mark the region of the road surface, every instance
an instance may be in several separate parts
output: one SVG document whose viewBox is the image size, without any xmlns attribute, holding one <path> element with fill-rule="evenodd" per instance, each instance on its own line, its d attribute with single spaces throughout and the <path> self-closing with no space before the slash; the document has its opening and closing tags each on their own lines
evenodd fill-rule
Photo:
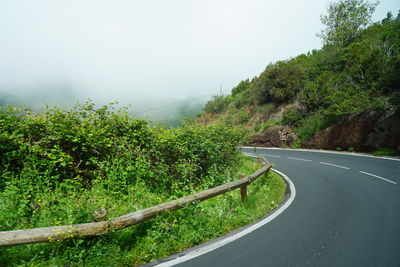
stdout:
<svg viewBox="0 0 400 267">
<path fill-rule="evenodd" d="M 294 183 L 296 190 L 296 197 L 290 206 L 281 214 L 270 222 L 250 233 L 230 243 L 197 257 L 187 260 L 182 260 L 175 266 L 247 266 L 389 266 L 400 267 L 400 160 L 394 160 L 345 154 L 275 149 L 261 149 L 243 148 L 244 152 L 264 155 L 268 160 L 275 164 L 274 168 L 286 174 Z"/>
</svg>

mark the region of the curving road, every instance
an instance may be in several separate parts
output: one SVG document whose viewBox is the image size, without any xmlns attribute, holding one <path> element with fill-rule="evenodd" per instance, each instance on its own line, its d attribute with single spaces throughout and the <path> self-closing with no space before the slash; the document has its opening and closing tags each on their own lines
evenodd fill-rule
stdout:
<svg viewBox="0 0 400 267">
<path fill-rule="evenodd" d="M 394 160 L 345 154 L 279 149 L 261 149 L 243 148 L 244 152 L 264 155 L 270 161 L 275 164 L 274 168 L 286 174 L 293 182 L 296 188 L 296 196 L 292 204 L 281 214 L 269 223 L 234 241 L 200 256 L 181 262 L 176 266 L 325 266 L 400 266 L 400 160 Z"/>
</svg>

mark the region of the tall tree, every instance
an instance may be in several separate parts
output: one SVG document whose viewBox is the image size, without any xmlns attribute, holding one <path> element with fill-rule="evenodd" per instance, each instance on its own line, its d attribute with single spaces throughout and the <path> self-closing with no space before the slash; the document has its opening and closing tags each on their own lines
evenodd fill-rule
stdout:
<svg viewBox="0 0 400 267">
<path fill-rule="evenodd" d="M 323 30 L 317 36 L 322 38 L 325 44 L 332 44 L 346 46 L 356 38 L 359 36 L 361 30 L 367 27 L 371 22 L 371 17 L 374 11 L 379 2 L 370 3 L 369 1 L 359 0 L 339 0 L 341 1 L 329 3 L 326 15 L 321 15 L 321 21 L 327 28 Z"/>
</svg>

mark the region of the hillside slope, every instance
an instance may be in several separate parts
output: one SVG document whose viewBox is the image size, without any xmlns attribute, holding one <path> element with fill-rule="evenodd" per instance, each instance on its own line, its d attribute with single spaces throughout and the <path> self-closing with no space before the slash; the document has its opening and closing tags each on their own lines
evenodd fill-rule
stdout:
<svg viewBox="0 0 400 267">
<path fill-rule="evenodd" d="M 325 40 L 323 48 L 289 59 L 270 64 L 266 68 L 259 76 L 242 81 L 232 89 L 231 94 L 215 96 L 206 105 L 198 120 L 206 124 L 221 120 L 230 125 L 242 125 L 252 131 L 253 135 L 249 143 L 264 146 L 283 146 L 332 149 L 345 149 L 361 151 L 374 151 L 383 149 L 390 154 L 400 150 L 400 14 L 396 18 L 389 12 L 386 18 L 360 30 L 347 43 Z"/>
</svg>

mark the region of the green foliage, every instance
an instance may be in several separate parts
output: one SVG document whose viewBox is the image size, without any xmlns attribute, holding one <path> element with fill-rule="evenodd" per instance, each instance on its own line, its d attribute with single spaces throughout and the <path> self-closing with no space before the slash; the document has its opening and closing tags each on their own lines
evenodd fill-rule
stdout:
<svg viewBox="0 0 400 267">
<path fill-rule="evenodd" d="M 246 79 L 246 80 L 241 81 L 237 86 L 232 89 L 232 96 L 234 96 L 246 90 L 251 84 L 252 83 L 248 80 L 250 79 Z"/>
<path fill-rule="evenodd" d="M 341 1 L 329 3 L 327 14 L 321 16 L 321 22 L 326 25 L 326 29 L 321 32 L 318 36 L 322 38 L 326 44 L 341 45 L 347 45 L 357 37 L 359 36 L 361 30 L 367 26 L 371 22 L 371 17 L 378 3 L 369 3 L 368 1 L 360 0 L 339 0 Z"/>
<path fill-rule="evenodd" d="M 217 179 L 219 173 L 221 173 L 235 162 L 238 154 L 236 147 L 246 136 L 247 132 L 239 128 L 229 128 L 222 124 L 216 124 L 209 126 L 203 126 L 193 123 L 188 123 L 182 127 L 168 130 L 162 128 L 156 127 L 153 131 L 157 136 L 159 143 L 157 147 L 157 151 L 163 162 L 170 167 L 164 175 L 152 178 L 152 181 L 159 185 L 165 185 L 162 190 L 167 191 L 174 186 L 180 188 L 184 188 L 188 186 L 198 186 L 206 183 L 205 178 L 209 178 L 212 182 L 210 186 L 224 182 Z"/>
<path fill-rule="evenodd" d="M 296 149 L 302 148 L 301 141 L 302 140 L 297 140 L 291 147 L 291 148 Z"/>
<path fill-rule="evenodd" d="M 5 266 L 25 265 L 44 266 L 62 266 L 66 265 L 79 266 L 125 266 L 138 265 L 164 257 L 229 232 L 236 228 L 252 222 L 264 216 L 278 206 L 284 198 L 285 184 L 276 174 L 269 173 L 249 186 L 249 196 L 246 203 L 241 203 L 238 190 L 198 204 L 189 205 L 178 211 L 172 212 L 137 225 L 105 236 L 12 247 L 0 249 L 0 265 Z M 108 175 L 107 179 L 97 179 L 88 190 L 80 190 L 79 185 L 73 184 L 64 185 L 68 190 L 54 190 L 49 192 L 45 185 L 40 184 L 41 178 L 28 171 L 17 179 L 12 179 L 12 185 L 7 186 L 7 196 L 2 191 L 0 207 L 2 219 L 8 216 L 8 222 L 15 220 L 24 225 L 18 227 L 24 228 L 48 225 L 58 225 L 69 223 L 90 222 L 93 210 L 103 207 L 109 212 L 109 218 L 151 206 L 176 197 L 172 195 L 165 195 L 157 193 L 143 182 L 125 183 L 124 178 L 127 174 L 120 174 L 127 167 L 117 162 L 111 162 L 106 167 Z M 238 173 L 250 174 L 261 166 L 243 157 L 236 159 L 236 168 L 227 170 L 220 175 L 222 180 L 236 179 Z M 12 210 L 8 208 L 8 202 L 12 202 Z M 29 218 L 24 210 L 30 210 Z M 184 189 L 176 188 L 177 194 Z M 17 199 L 25 200 L 16 203 Z"/>
<path fill-rule="evenodd" d="M 17 174 L 22 172 L 27 167 L 33 167 L 38 173 L 44 173 L 56 181 L 50 181 L 54 183 L 73 178 L 78 179 L 86 186 L 90 185 L 95 176 L 101 174 L 101 165 L 106 161 L 110 155 L 121 155 L 127 152 L 133 156 L 133 160 L 140 155 L 140 150 L 150 149 L 152 136 L 145 121 L 139 120 L 129 120 L 127 115 L 122 109 L 116 113 L 111 112 L 112 106 L 106 106 L 96 109 L 93 103 L 89 102 L 66 111 L 55 108 L 48 108 L 44 114 L 9 108 L 0 109 L 0 123 L 2 145 L 0 149 L 1 156 L 0 161 L 1 165 L 0 170 L 5 171 L 11 171 Z"/>
<path fill-rule="evenodd" d="M 233 109 L 227 112 L 227 114 L 228 116 L 221 121 L 223 121 L 228 125 L 235 126 L 244 124 L 249 120 L 250 116 L 249 112 L 245 109 L 247 108 L 242 108 L 240 109 Z"/>
<path fill-rule="evenodd" d="M 212 100 L 206 103 L 204 110 L 207 113 L 216 114 L 224 111 L 226 106 L 225 105 L 225 97 L 222 95 L 215 95 Z"/>
<path fill-rule="evenodd" d="M 238 124 L 242 124 L 246 123 L 249 119 L 249 115 L 247 111 L 245 109 L 241 109 L 241 111 L 240 109 L 237 116 L 238 122 Z"/>
<path fill-rule="evenodd" d="M 330 95 L 330 89 L 336 87 L 334 80 L 334 73 L 328 71 L 324 71 L 314 80 L 308 80 L 305 85 L 304 89 L 300 92 L 299 97 L 300 101 L 306 106 L 309 111 L 313 111 L 324 107 L 328 107 L 327 97 Z"/>
<path fill-rule="evenodd" d="M 260 76 L 255 79 L 249 88 L 253 93 L 252 101 L 257 105 L 263 105 L 269 102 L 281 103 L 292 99 L 303 87 L 305 70 L 304 65 L 307 57 L 302 55 L 294 59 L 287 61 L 280 61 L 274 64 L 268 65 L 264 72 L 260 74 Z"/>
<path fill-rule="evenodd" d="M 236 148 L 247 134 L 244 130 L 229 128 L 224 125 L 203 126 L 190 123 L 176 129 L 167 129 L 160 127 L 150 128 L 144 120 L 131 120 L 123 109 L 112 113 L 113 105 L 96 108 L 93 103 L 89 102 L 83 105 L 79 105 L 70 110 L 63 110 L 56 108 L 49 109 L 42 114 L 8 107 L 0 109 L 0 208 L 0 230 L 7 230 L 63 224 L 89 222 L 93 211 L 99 208 L 115 211 L 115 215 L 129 212 L 123 205 L 126 198 L 137 199 L 147 194 L 142 188 L 161 195 L 181 196 L 192 192 L 197 189 L 215 186 L 225 181 L 223 174 L 232 169 L 238 161 L 238 152 Z M 157 203 L 159 198 L 148 198 L 149 204 Z"/>
<path fill-rule="evenodd" d="M 387 148 L 381 148 L 373 152 L 373 155 L 376 156 L 398 156 L 399 154 L 399 152 L 393 149 Z"/>
<path fill-rule="evenodd" d="M 281 124 L 281 121 L 277 120 L 270 120 L 261 125 L 259 130 L 260 132 L 264 132 L 266 130 L 270 127 L 275 126 L 277 126 Z"/>
<path fill-rule="evenodd" d="M 272 103 L 270 103 L 260 106 L 255 106 L 255 112 L 256 114 L 260 114 L 266 116 L 270 114 L 270 113 L 274 111 L 275 107 L 276 106 Z"/>
<path fill-rule="evenodd" d="M 289 108 L 283 112 L 283 116 L 281 122 L 283 124 L 290 125 L 294 125 L 300 118 L 301 113 L 300 115 L 294 108 Z"/>
<path fill-rule="evenodd" d="M 91 222 L 93 212 L 100 209 L 106 209 L 108 219 L 142 209 L 227 182 L 236 177 L 239 171 L 249 173 L 259 166 L 243 159 L 236 148 L 248 134 L 245 130 L 220 124 L 204 126 L 188 121 L 180 128 L 168 129 L 159 126 L 149 127 L 146 121 L 129 118 L 125 109 L 115 111 L 112 104 L 97 108 L 91 101 L 68 110 L 49 108 L 42 114 L 11 107 L 0 108 L 0 231 Z M 279 187 L 276 195 L 272 197 L 276 204 L 267 203 L 261 207 L 247 206 L 239 207 L 234 220 L 226 220 L 220 225 L 221 217 L 215 217 L 214 213 L 226 218 L 232 211 L 229 207 L 237 206 L 237 193 L 231 193 L 229 197 L 224 197 L 203 206 L 191 205 L 176 214 L 172 213 L 120 232 L 100 237 L 6 248 L 0 251 L 0 265 L 65 265 L 100 266 L 130 265 L 134 263 L 147 262 L 217 236 L 254 219 L 249 210 L 259 210 L 263 214 L 275 207 L 282 198 L 284 190 Z"/>
<path fill-rule="evenodd" d="M 381 21 L 369 26 L 370 16 L 377 5 L 365 1 L 357 0 L 342 0 L 331 4 L 328 8 L 328 14 L 323 17 L 328 28 L 323 32 L 327 42 L 322 49 L 309 52 L 291 59 L 269 64 L 261 74 L 250 81 L 243 81 L 232 90 L 232 94 L 225 97 L 222 102 L 224 107 L 218 110 L 226 110 L 220 114 L 218 118 L 224 118 L 227 123 L 233 125 L 244 124 L 248 127 L 253 127 L 253 131 L 263 131 L 270 126 L 272 120 L 279 117 L 280 108 L 297 101 L 302 106 L 300 115 L 290 109 L 284 112 L 281 124 L 286 124 L 294 126 L 299 134 L 301 141 L 308 140 L 316 130 L 320 130 L 344 118 L 367 111 L 374 111 L 382 113 L 394 107 L 399 108 L 400 104 L 399 96 L 400 82 L 400 14 L 396 18 L 390 13 Z M 242 110 L 247 110 L 247 118 Z"/>
<path fill-rule="evenodd" d="M 317 112 L 312 114 L 297 121 L 295 131 L 300 139 L 302 140 L 306 140 L 310 138 L 313 134 L 319 130 L 323 129 L 332 124 L 332 119 L 328 117 L 327 117 L 321 112 Z"/>
</svg>

